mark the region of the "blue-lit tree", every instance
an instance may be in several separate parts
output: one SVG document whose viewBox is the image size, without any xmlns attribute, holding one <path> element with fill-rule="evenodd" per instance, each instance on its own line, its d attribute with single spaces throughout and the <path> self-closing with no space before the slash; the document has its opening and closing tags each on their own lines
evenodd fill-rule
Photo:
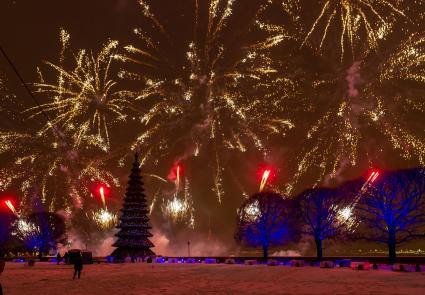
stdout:
<svg viewBox="0 0 425 295">
<path fill-rule="evenodd" d="M 276 193 L 270 192 L 260 192 L 248 198 L 238 210 L 237 225 L 235 236 L 236 241 L 241 244 L 252 247 L 262 247 L 264 260 L 268 258 L 268 251 L 270 247 L 277 246 L 281 246 L 295 239 L 296 235 L 296 222 L 294 214 L 294 208 L 293 201 L 286 199 L 282 196 Z"/>
<path fill-rule="evenodd" d="M 14 230 L 25 245 L 28 250 L 38 250 L 40 254 L 47 254 L 48 251 L 52 249 L 56 249 L 57 243 L 66 243 L 66 227 L 64 219 L 60 215 L 49 212 L 36 212 L 31 214 L 28 218 L 20 221 L 26 223 L 24 224 L 19 222 L 15 224 L 16 228 Z"/>
<path fill-rule="evenodd" d="M 8 245 L 12 238 L 11 234 L 12 230 L 12 225 L 15 220 L 16 220 L 16 216 L 12 214 L 0 212 L 0 253 L 3 249 L 3 253 L 8 247 Z"/>
<path fill-rule="evenodd" d="M 340 196 L 341 193 L 336 189 L 324 188 L 314 188 L 304 192 L 297 197 L 297 212 L 304 225 L 301 231 L 304 235 L 311 236 L 315 242 L 317 257 L 320 261 L 323 257 L 323 241 L 327 239 L 332 239 L 345 237 L 350 227 L 349 216 L 344 215 L 348 204 Z"/>
<path fill-rule="evenodd" d="M 385 173 L 374 183 L 374 187 L 366 194 L 361 199 L 357 207 L 357 214 L 361 225 L 358 229 L 359 235 L 368 240 L 374 242 L 387 244 L 390 264 L 396 262 L 396 250 L 397 246 L 415 239 L 424 237 L 425 217 L 425 169 L 411 169 Z"/>
</svg>

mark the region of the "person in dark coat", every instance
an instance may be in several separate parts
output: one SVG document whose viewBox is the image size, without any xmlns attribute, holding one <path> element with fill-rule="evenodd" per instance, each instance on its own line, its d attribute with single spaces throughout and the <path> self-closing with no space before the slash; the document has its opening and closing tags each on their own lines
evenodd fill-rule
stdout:
<svg viewBox="0 0 425 295">
<path fill-rule="evenodd" d="M 69 263 L 69 255 L 67 251 L 64 255 L 64 263 L 67 264 Z"/>
<path fill-rule="evenodd" d="M 5 262 L 3 253 L 0 252 L 0 277 L 1 275 L 4 270 L 5 266 Z M 1 282 L 0 285 L 0 295 L 3 295 L 3 292 Z"/>
<path fill-rule="evenodd" d="M 73 278 L 74 280 L 77 274 L 78 274 L 78 279 L 80 279 L 80 276 L 83 269 L 83 261 L 81 251 L 80 253 L 74 260 L 74 273 Z"/>
<path fill-rule="evenodd" d="M 62 257 L 60 253 L 61 252 L 58 252 L 57 257 L 57 265 L 59 265 L 62 259 Z"/>
</svg>

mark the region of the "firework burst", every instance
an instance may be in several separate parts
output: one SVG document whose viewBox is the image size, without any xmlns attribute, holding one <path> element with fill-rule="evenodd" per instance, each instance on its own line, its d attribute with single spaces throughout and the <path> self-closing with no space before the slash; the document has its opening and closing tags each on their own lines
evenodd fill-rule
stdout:
<svg viewBox="0 0 425 295">
<path fill-rule="evenodd" d="M 175 185 L 176 190 L 171 199 L 164 200 L 161 208 L 164 217 L 169 221 L 174 224 L 182 223 L 193 229 L 195 227 L 195 223 L 193 201 L 192 196 L 190 192 L 190 184 L 188 178 L 181 179 L 179 174 L 176 174 Z M 177 166 L 178 171 L 180 166 Z"/>
<path fill-rule="evenodd" d="M 118 181 L 104 166 L 104 162 L 91 156 L 79 154 L 78 149 L 70 149 L 64 138 L 55 136 L 49 133 L 50 137 L 39 133 L 35 135 L 30 134 L 9 132 L 0 134 L 0 154 L 12 160 L 4 167 L 0 168 L 0 189 L 3 191 L 14 188 L 21 192 L 20 201 L 20 207 L 24 210 L 31 210 L 34 204 L 43 204 L 46 210 L 53 212 L 64 208 L 68 213 L 81 206 L 85 198 L 90 196 L 90 185 L 94 182 L 101 182 L 115 187 L 120 185 Z"/>
<path fill-rule="evenodd" d="M 172 194 L 172 198 L 164 198 L 162 201 L 162 206 L 161 206 L 163 217 L 167 219 L 169 223 L 176 224 L 184 224 L 193 229 L 195 225 L 194 214 L 193 202 L 192 197 L 190 190 L 190 184 L 187 178 L 183 177 L 181 164 L 177 164 L 176 166 L 172 168 L 168 178 L 169 181 L 173 182 L 174 188 L 174 193 Z"/>
<path fill-rule="evenodd" d="M 369 118 L 377 125 L 379 129 L 390 141 L 394 149 L 398 150 L 405 159 L 417 159 L 422 166 L 425 165 L 425 134 L 423 129 L 420 125 L 421 120 L 425 115 L 425 107 L 423 91 L 425 84 L 425 39 L 424 35 L 413 34 L 399 46 L 395 50 L 390 53 L 389 58 L 379 65 L 378 70 L 377 78 L 372 81 L 366 90 L 369 96 L 375 99 L 374 109 L 368 112 Z"/>
<path fill-rule="evenodd" d="M 381 40 L 385 39 L 388 34 L 393 30 L 394 23 L 400 18 L 408 19 L 405 12 L 405 5 L 402 0 L 321 0 L 316 3 L 320 6 L 319 13 L 315 16 L 313 24 L 309 28 L 302 45 L 308 42 L 318 43 L 319 50 L 323 49 L 325 43 L 329 40 L 334 44 L 333 36 L 337 36 L 340 49 L 341 61 L 347 52 L 351 52 L 351 56 L 355 56 L 355 49 L 360 47 L 361 50 L 368 49 L 377 49 Z M 299 2 L 299 0 L 294 1 Z"/>
<path fill-rule="evenodd" d="M 345 170 L 358 164 L 361 151 L 365 151 L 370 163 L 380 160 L 377 151 L 397 152 L 403 159 L 424 165 L 425 155 L 425 135 L 418 123 L 424 115 L 425 107 L 421 90 L 424 86 L 424 64 L 425 38 L 417 34 L 409 35 L 402 45 L 390 47 L 380 53 L 381 59 L 377 64 L 375 53 L 370 53 L 360 60 L 355 62 L 347 69 L 328 79 L 318 80 L 313 83 L 315 91 L 327 99 L 325 100 L 317 99 L 321 106 L 327 104 L 326 110 L 309 129 L 307 133 L 307 139 L 310 145 L 303 153 L 299 159 L 297 171 L 294 176 L 295 183 L 307 173 L 316 173 L 317 177 L 316 185 L 325 180 L 336 179 Z M 385 139 L 371 145 L 370 135 Z M 290 183 L 286 189 L 289 194 L 294 186 Z"/>
<path fill-rule="evenodd" d="M 8 94 L 2 82 L 0 89 L 2 95 L 1 99 L 11 110 L 18 108 L 20 112 L 16 115 L 11 116 L 9 124 L 13 127 L 6 131 L 0 130 L 0 155 L 9 161 L 0 170 L 0 190 L 20 189 L 20 206 L 24 211 L 33 209 L 34 204 L 42 204 L 46 211 L 54 212 L 63 208 L 68 213 L 81 206 L 85 198 L 90 196 L 89 185 L 97 181 L 116 187 L 119 183 L 105 167 L 105 158 L 99 159 L 99 153 L 89 153 L 87 144 L 98 144 L 104 150 L 109 150 L 109 141 L 102 140 L 102 134 L 107 134 L 107 117 L 107 110 L 119 117 L 120 110 L 124 111 L 124 92 L 113 92 L 114 82 L 109 78 L 109 74 L 116 42 L 110 41 L 96 57 L 83 50 L 74 55 L 76 67 L 71 71 L 51 63 L 46 63 L 58 73 L 57 84 L 49 84 L 43 80 L 36 84 L 38 92 L 46 94 L 53 101 L 34 108 L 16 105 L 16 96 Z M 60 63 L 65 65 L 69 42 L 69 35 L 63 30 L 61 36 L 62 49 L 60 53 Z M 104 106 L 93 109 L 94 101 L 89 105 L 88 99 L 101 94 L 106 98 Z M 87 127 L 89 123 L 97 124 L 99 132 L 94 137 Z M 31 113 L 30 119 L 22 116 L 21 109 L 27 109 L 23 114 Z M 35 121 L 40 117 L 47 120 L 46 124 Z"/>
<path fill-rule="evenodd" d="M 115 227 L 118 223 L 118 216 L 115 214 L 111 212 L 105 207 L 97 211 L 92 212 L 92 216 L 91 218 L 99 229 L 104 230 L 109 230 Z"/>
<path fill-rule="evenodd" d="M 232 31 L 236 16 L 236 6 L 242 4 L 234 0 L 213 0 L 211 1 L 189 1 L 182 6 L 188 8 L 183 12 L 188 16 L 177 25 L 180 33 L 174 32 L 170 25 L 166 26 L 160 22 L 162 11 L 154 12 L 158 4 L 148 1 L 139 1 L 148 25 L 134 30 L 141 43 L 138 47 L 131 45 L 126 47 L 127 53 L 119 58 L 139 67 L 140 71 L 124 71 L 120 75 L 137 81 L 144 86 L 137 98 L 147 109 L 140 118 L 144 130 L 133 144 L 143 146 L 147 142 L 158 142 L 156 151 L 151 149 L 147 152 L 156 159 L 173 145 L 179 145 L 184 156 L 176 155 L 181 158 L 201 155 L 203 153 L 213 155 L 214 176 L 214 190 L 220 203 L 224 193 L 222 187 L 222 176 L 224 169 L 221 163 L 223 149 L 244 152 L 251 148 L 267 154 L 265 142 L 268 136 L 275 134 L 281 136 L 294 127 L 292 122 L 279 116 L 281 101 L 270 99 L 268 90 L 273 86 L 282 98 L 289 96 L 289 90 L 295 88 L 295 83 L 272 67 L 273 62 L 269 55 L 271 49 L 288 37 L 283 31 L 273 31 L 267 25 L 255 20 L 264 7 L 258 4 L 255 14 L 246 16 L 253 20 L 250 28 L 240 28 L 247 34 L 239 36 L 244 42 L 233 42 Z M 259 40 L 252 40 L 246 36 L 254 31 L 260 36 Z M 172 142 L 166 138 L 178 138 L 178 142 Z M 183 23 L 187 25 L 187 29 L 182 28 Z"/>
<path fill-rule="evenodd" d="M 243 221 L 250 222 L 256 222 L 261 216 L 261 212 L 259 206 L 259 202 L 260 201 L 256 200 L 255 201 L 251 203 L 243 209 L 245 211 L 243 215 L 245 218 L 245 220 Z"/>
<path fill-rule="evenodd" d="M 53 118 L 40 132 L 44 133 L 54 128 L 62 128 L 67 134 L 72 136 L 75 146 L 82 144 L 94 146 L 106 151 L 110 149 L 109 127 L 116 122 L 126 121 L 131 105 L 129 101 L 129 92 L 117 89 L 117 83 L 110 74 L 118 41 L 109 41 L 96 55 L 86 50 L 81 50 L 76 53 L 72 53 L 74 66 L 68 70 L 66 66 L 66 56 L 69 49 L 69 34 L 62 30 L 61 35 L 62 46 L 59 65 L 49 62 L 45 64 L 57 75 L 56 82 L 47 82 L 39 69 L 40 82 L 35 84 L 38 93 L 44 94 L 51 102 L 27 110 L 33 118 L 40 115 L 44 112 Z"/>
<path fill-rule="evenodd" d="M 40 236 L 41 231 L 39 226 L 38 226 L 34 223 L 25 219 L 20 218 L 15 222 L 14 226 L 15 230 L 12 234 L 18 237 L 20 240 L 25 241 L 33 239 L 36 237 Z"/>
</svg>

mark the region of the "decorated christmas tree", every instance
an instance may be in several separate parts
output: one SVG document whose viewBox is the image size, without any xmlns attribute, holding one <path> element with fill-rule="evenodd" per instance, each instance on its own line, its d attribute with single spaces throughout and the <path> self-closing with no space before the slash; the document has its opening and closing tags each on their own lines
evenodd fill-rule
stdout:
<svg viewBox="0 0 425 295">
<path fill-rule="evenodd" d="M 151 228 L 149 221 L 146 197 L 144 192 L 140 166 L 138 159 L 138 154 L 136 153 L 127 188 L 121 213 L 120 222 L 117 227 L 120 231 L 114 236 L 118 237 L 117 241 L 112 245 L 116 248 L 111 255 L 118 258 L 133 257 L 143 257 L 150 256 L 155 254 L 150 248 L 154 247 L 153 243 L 148 238 L 153 236 L 149 231 Z"/>
</svg>

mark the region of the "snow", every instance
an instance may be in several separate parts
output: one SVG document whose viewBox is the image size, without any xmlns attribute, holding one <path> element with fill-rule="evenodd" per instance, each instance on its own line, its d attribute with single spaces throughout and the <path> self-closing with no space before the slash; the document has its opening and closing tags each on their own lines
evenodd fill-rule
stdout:
<svg viewBox="0 0 425 295">
<path fill-rule="evenodd" d="M 101 264 L 85 265 L 81 279 L 72 281 L 73 266 L 57 265 L 50 263 L 37 263 L 33 268 L 29 268 L 22 263 L 7 263 L 5 271 L 0 278 L 6 295 L 23 294 L 100 294 L 104 295 L 109 294 L 117 295 L 122 294 L 240 294 L 321 294 L 425 294 L 425 273 L 409 273 L 393 272 L 385 270 L 373 271 L 359 271 L 348 269 L 323 269 L 316 267 L 299 267 L 256 265 L 236 265 L 214 264 L 210 265 L 200 264 L 146 264 L 142 263 L 130 264 Z"/>
</svg>

